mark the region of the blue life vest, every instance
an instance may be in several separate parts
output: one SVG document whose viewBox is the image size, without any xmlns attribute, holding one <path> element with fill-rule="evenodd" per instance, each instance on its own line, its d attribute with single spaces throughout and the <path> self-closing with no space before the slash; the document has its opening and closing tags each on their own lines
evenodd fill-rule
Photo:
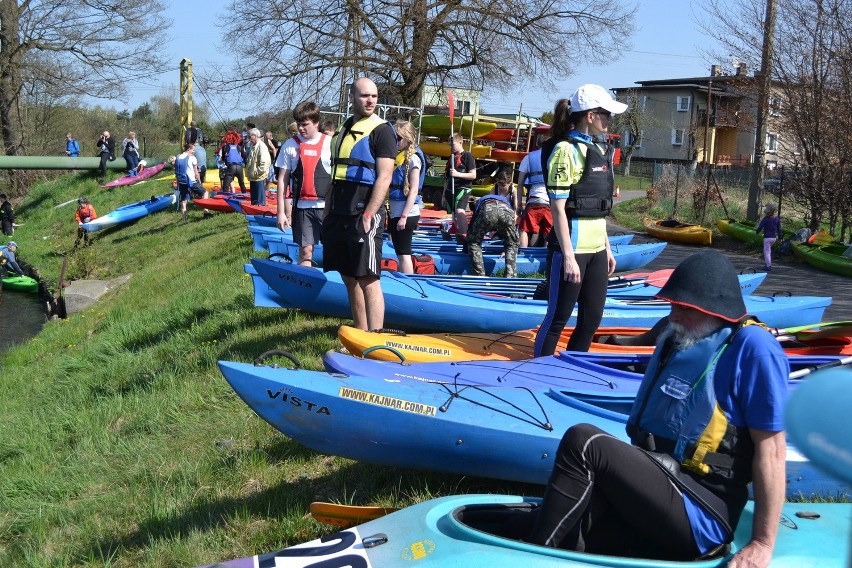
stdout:
<svg viewBox="0 0 852 568">
<path fill-rule="evenodd" d="M 404 192 L 404 185 L 407 169 L 404 156 L 406 152 L 402 152 L 402 163 L 397 166 L 393 172 L 389 192 L 389 199 L 396 201 L 405 201 L 407 197 Z M 418 192 L 421 190 L 424 184 L 426 175 L 426 162 L 425 155 L 419 147 L 415 147 L 415 151 L 421 162 Z M 420 204 L 424 204 L 419 192 L 415 203 Z"/>
<path fill-rule="evenodd" d="M 634 443 L 652 451 L 660 451 L 671 455 L 683 468 L 700 476 L 708 476 L 722 483 L 736 481 L 744 484 L 751 480 L 751 461 L 754 449 L 748 432 L 731 424 L 717 402 L 714 379 L 717 363 L 739 329 L 726 326 L 682 350 L 672 348 L 670 338 L 656 349 L 650 361 L 630 414 L 627 429 Z M 653 438 L 652 448 L 647 447 L 648 438 Z"/>
<path fill-rule="evenodd" d="M 188 154 L 183 157 L 178 157 L 174 164 L 175 177 L 178 184 L 185 185 L 189 185 L 188 166 L 189 155 Z"/>
<path fill-rule="evenodd" d="M 541 158 L 542 150 L 538 149 L 530 153 L 528 159 L 530 170 L 526 175 L 524 179 L 524 187 L 528 190 L 535 185 L 545 184 L 544 172 L 542 170 Z"/>
<path fill-rule="evenodd" d="M 240 151 L 239 145 L 233 144 L 228 144 L 228 151 L 226 157 L 226 165 L 235 164 L 244 164 L 244 160 Z"/>
</svg>

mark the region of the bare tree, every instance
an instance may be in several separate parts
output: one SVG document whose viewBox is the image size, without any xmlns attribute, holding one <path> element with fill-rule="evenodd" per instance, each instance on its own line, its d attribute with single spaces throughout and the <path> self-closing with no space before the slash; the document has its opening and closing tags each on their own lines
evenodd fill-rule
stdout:
<svg viewBox="0 0 852 568">
<path fill-rule="evenodd" d="M 852 218 L 852 187 L 849 176 L 852 165 L 852 117 L 845 111 L 852 102 L 852 58 L 849 54 L 852 47 L 852 0 L 779 0 L 773 58 L 771 95 L 776 101 L 772 119 L 782 141 L 779 147 L 790 150 L 788 156 L 795 160 L 794 173 L 785 180 L 785 194 L 807 210 L 809 227 L 816 230 L 824 220 L 830 223 L 832 231 L 838 223 L 842 234 Z M 760 61 L 764 0 L 709 0 L 707 4 L 704 30 L 718 41 L 722 49 L 753 65 Z"/>
<path fill-rule="evenodd" d="M 113 0 L 109 2 L 97 0 L 0 0 L 0 134 L 5 155 L 26 154 L 27 138 L 24 128 L 26 108 L 31 94 L 62 93 L 66 96 L 87 95 L 100 98 L 122 100 L 126 95 L 125 80 L 161 70 L 161 61 L 159 56 L 166 24 L 162 16 L 163 6 L 159 0 L 148 0 L 142 9 L 139 3 L 131 0 Z M 19 195 L 26 192 L 21 172 L 10 172 L 10 193 Z"/>
<path fill-rule="evenodd" d="M 622 158 L 624 165 L 624 175 L 629 177 L 631 163 L 633 155 L 642 143 L 644 130 L 648 129 L 650 121 L 654 118 L 646 112 L 639 92 L 636 88 L 618 92 L 620 101 L 625 103 L 629 106 L 625 112 L 615 117 L 613 132 L 624 133 L 628 134 L 627 140 L 622 139 Z"/>
<path fill-rule="evenodd" d="M 417 107 L 425 82 L 482 88 L 486 84 L 508 88 L 524 83 L 550 84 L 571 75 L 574 62 L 601 62 L 612 55 L 609 47 L 623 42 L 632 32 L 634 6 L 620 3 L 604 3 L 581 0 L 509 0 L 497 3 L 487 0 L 306 0 L 296 3 L 280 0 L 232 0 L 231 13 L 240 13 L 223 35 L 228 38 L 227 48 L 240 63 L 222 69 L 209 85 L 244 93 L 246 88 L 275 96 L 282 107 L 307 98 L 337 105 L 343 87 L 357 75 L 370 74 L 382 87 L 382 96 L 390 96 L 400 105 Z"/>
</svg>

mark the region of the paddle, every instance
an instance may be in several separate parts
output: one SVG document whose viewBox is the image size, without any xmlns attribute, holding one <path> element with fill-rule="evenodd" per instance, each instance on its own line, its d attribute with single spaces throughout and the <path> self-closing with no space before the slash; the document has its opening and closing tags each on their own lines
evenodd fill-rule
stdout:
<svg viewBox="0 0 852 568">
<path fill-rule="evenodd" d="M 647 274 L 647 276 L 636 275 L 632 277 L 629 275 L 625 277 L 615 277 L 616 284 L 611 284 L 615 279 L 611 278 L 607 289 L 626 287 L 641 284 L 648 286 L 663 287 L 671 275 L 674 269 L 661 269 Z M 619 279 L 625 280 L 619 283 Z"/>
<path fill-rule="evenodd" d="M 852 364 L 852 356 L 844 357 L 831 362 L 819 365 L 815 365 L 795 371 L 790 373 L 789 378 L 792 379 L 797 379 L 805 376 L 819 370 L 832 368 Z"/>
<path fill-rule="evenodd" d="M 838 322 L 827 322 L 787 328 L 777 328 L 769 330 L 776 336 L 792 335 L 799 339 L 819 339 L 827 337 L 842 336 L 852 336 L 852 321 L 840 321 Z M 821 329 L 817 331 L 810 331 L 817 327 Z"/>
<path fill-rule="evenodd" d="M 310 506 L 310 513 L 313 518 L 322 523 L 344 528 L 346 528 L 382 517 L 400 509 L 396 507 L 364 506 L 345 505 L 323 502 L 313 502 Z"/>
<path fill-rule="evenodd" d="M 454 127 L 454 114 L 455 108 L 453 91 L 448 89 L 447 92 L 448 108 L 450 127 L 450 134 L 449 141 L 450 151 L 449 158 L 452 170 L 455 168 L 453 147 Z M 454 177 L 450 174 L 451 191 L 452 201 L 451 206 L 453 211 L 455 211 L 455 204 L 456 194 Z"/>
</svg>

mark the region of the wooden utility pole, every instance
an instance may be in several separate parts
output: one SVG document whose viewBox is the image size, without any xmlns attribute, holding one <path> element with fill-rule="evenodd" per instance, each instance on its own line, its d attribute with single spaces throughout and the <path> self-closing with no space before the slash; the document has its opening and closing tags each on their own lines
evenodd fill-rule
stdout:
<svg viewBox="0 0 852 568">
<path fill-rule="evenodd" d="M 183 58 L 180 63 L 180 110 L 181 132 L 180 144 L 182 148 L 186 130 L 188 129 L 193 118 L 193 109 L 192 86 L 193 81 L 192 74 L 192 62 L 187 58 Z"/>
<path fill-rule="evenodd" d="M 754 157 L 748 197 L 747 220 L 757 221 L 759 208 L 758 200 L 762 192 L 763 174 L 765 159 L 765 141 L 771 83 L 772 71 L 772 59 L 776 18 L 776 0 L 767 0 L 762 51 L 761 71 L 757 83 L 757 120 L 754 147 Z"/>
</svg>

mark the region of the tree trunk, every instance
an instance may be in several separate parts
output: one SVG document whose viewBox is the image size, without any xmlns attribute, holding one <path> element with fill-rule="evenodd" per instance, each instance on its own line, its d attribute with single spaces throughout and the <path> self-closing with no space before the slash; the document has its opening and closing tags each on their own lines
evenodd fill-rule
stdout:
<svg viewBox="0 0 852 568">
<path fill-rule="evenodd" d="M 17 0 L 0 0 L 0 134 L 2 138 L 4 155 L 18 155 L 22 153 L 23 144 L 22 135 L 22 126 L 19 113 L 21 87 L 20 70 L 24 49 L 19 42 L 19 23 L 20 10 Z M 12 170 L 8 172 L 10 185 L 8 193 L 16 197 L 24 195 L 26 191 L 26 181 L 22 171 Z"/>
<path fill-rule="evenodd" d="M 420 106 L 424 84 L 426 79 L 429 53 L 434 40 L 428 19 L 426 0 L 413 0 L 408 12 L 410 26 L 412 30 L 412 39 L 411 58 L 407 70 L 403 70 L 403 85 L 401 85 L 399 105 L 416 108 Z"/>
</svg>

